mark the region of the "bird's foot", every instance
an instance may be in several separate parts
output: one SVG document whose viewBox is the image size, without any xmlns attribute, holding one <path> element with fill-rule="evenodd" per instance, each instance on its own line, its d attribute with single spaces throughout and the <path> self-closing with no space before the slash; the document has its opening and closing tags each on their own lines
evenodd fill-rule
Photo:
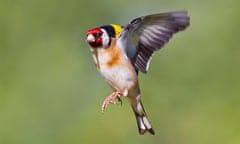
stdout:
<svg viewBox="0 0 240 144">
<path fill-rule="evenodd" d="M 116 100 L 117 98 L 118 102 L 120 102 L 122 105 L 122 100 L 119 98 L 123 95 L 119 92 L 117 91 L 115 92 L 114 92 L 105 99 L 102 105 L 102 112 L 104 112 L 110 103 L 111 104 L 116 104 L 117 103 Z"/>
</svg>

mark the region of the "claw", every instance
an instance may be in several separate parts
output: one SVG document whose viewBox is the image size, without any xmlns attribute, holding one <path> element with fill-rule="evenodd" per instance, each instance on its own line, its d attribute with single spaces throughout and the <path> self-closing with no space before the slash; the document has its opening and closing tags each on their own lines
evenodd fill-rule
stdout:
<svg viewBox="0 0 240 144">
<path fill-rule="evenodd" d="M 118 99 L 118 103 L 119 101 L 122 106 L 122 101 L 120 97 L 116 98 Z"/>
<path fill-rule="evenodd" d="M 121 95 L 121 93 L 119 92 L 113 92 L 112 94 L 107 97 L 104 101 L 102 105 L 102 113 L 105 111 L 109 104 L 116 104 L 116 100 L 115 102 L 116 98 L 122 105 L 122 100 L 120 99 Z"/>
</svg>

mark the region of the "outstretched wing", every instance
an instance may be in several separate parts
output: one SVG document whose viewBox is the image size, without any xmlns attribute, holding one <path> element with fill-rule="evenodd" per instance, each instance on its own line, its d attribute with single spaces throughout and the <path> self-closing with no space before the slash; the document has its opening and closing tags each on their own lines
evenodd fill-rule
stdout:
<svg viewBox="0 0 240 144">
<path fill-rule="evenodd" d="M 136 69 L 144 73 L 147 73 L 150 61 L 152 56 L 154 52 L 162 48 L 170 39 L 176 32 L 183 30 L 189 25 L 189 17 L 186 11 L 181 11 L 177 12 L 164 13 L 149 15 L 137 18 L 133 20 L 126 26 L 124 28 L 118 40 L 118 43 L 123 50 L 127 53 L 127 55 Z"/>
</svg>

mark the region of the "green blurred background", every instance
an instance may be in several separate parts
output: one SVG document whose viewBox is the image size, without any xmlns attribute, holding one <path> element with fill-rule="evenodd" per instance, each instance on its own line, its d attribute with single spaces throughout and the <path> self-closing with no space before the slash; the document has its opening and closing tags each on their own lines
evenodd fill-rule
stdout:
<svg viewBox="0 0 240 144">
<path fill-rule="evenodd" d="M 113 144 L 142 144 L 146 143 L 179 144 L 240 144 L 240 46 L 239 41 L 240 25 L 239 11 L 240 0 L 234 0 L 225 1 L 209 0 L 196 1 L 190 0 L 183 1 L 155 0 L 142 1 L 132 0 L 111 1 L 104 0 L 100 1 L 80 0 L 6 0 L 0 2 L 0 144 L 94 144 L 98 143 Z M 86 31 L 91 28 L 110 23 L 116 23 L 124 25 L 134 18 L 144 15 L 154 13 L 188 9 L 191 19 L 191 26 L 185 31 L 177 34 L 161 52 L 155 54 L 148 75 L 139 74 L 145 108 L 157 134 L 153 136 L 148 134 L 139 137 L 134 115 L 127 101 L 123 99 L 123 106 L 110 106 L 103 115 L 100 111 L 102 102 L 112 91 L 95 69 L 89 48 L 85 41 Z"/>
</svg>

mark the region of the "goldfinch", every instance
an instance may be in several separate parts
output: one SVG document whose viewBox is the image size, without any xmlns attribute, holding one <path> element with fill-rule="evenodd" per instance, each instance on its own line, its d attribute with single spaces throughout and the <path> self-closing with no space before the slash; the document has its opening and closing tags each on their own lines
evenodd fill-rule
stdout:
<svg viewBox="0 0 240 144">
<path fill-rule="evenodd" d="M 102 105 L 102 113 L 106 109 L 109 104 L 115 104 L 117 100 L 121 101 L 120 97 L 126 97 L 129 101 L 136 117 L 139 134 L 144 135 L 147 131 L 154 136 L 155 133 L 143 107 L 141 99 L 141 95 L 138 78 L 138 72 L 147 73 L 148 71 L 149 65 L 154 52 L 160 50 L 171 38 L 176 32 L 186 29 L 190 24 L 189 19 L 190 21 L 187 11 L 176 11 L 178 12 L 160 13 L 139 17 L 131 21 L 130 23 L 123 27 L 119 25 L 115 24 L 106 25 L 88 30 L 86 41 L 91 47 L 91 52 L 97 69 L 114 91 L 114 92 L 105 99 Z"/>
</svg>

